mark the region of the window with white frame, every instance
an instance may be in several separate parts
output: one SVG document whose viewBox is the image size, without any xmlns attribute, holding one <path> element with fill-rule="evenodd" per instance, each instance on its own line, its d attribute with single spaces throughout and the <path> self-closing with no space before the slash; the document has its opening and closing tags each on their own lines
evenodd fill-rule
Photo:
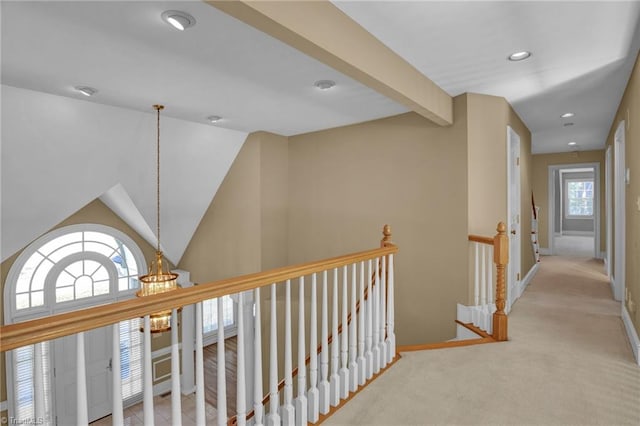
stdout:
<svg viewBox="0 0 640 426">
<path fill-rule="evenodd" d="M 218 326 L 218 298 L 202 301 L 202 311 L 204 342 L 206 345 L 214 342 L 217 336 Z M 223 325 L 225 332 L 225 337 L 229 337 L 236 334 L 236 312 L 234 300 L 228 295 L 222 297 L 223 312 Z"/>
<path fill-rule="evenodd" d="M 565 218 L 593 218 L 594 183 L 593 179 L 566 179 L 565 195 Z"/>
<path fill-rule="evenodd" d="M 53 231 L 37 240 L 24 250 L 14 263 L 9 273 L 5 288 L 5 324 L 13 323 L 118 300 L 132 298 L 138 286 L 138 273 L 146 268 L 141 251 L 131 239 L 116 229 L 100 225 L 85 224 L 66 227 Z M 44 394 L 45 414 L 49 418 L 52 405 L 51 342 L 44 342 L 37 352 L 34 345 L 19 348 L 6 354 L 13 385 L 9 391 L 11 411 L 17 419 L 35 418 L 35 394 L 37 390 Z M 142 345 L 139 318 L 119 323 L 120 339 L 119 343 L 121 363 L 122 396 L 125 402 L 139 399 L 142 392 Z M 36 363 L 44 376 L 40 382 L 33 379 Z M 35 390 L 36 382 L 42 383 L 44 389 Z M 36 362 L 36 354 L 41 356 Z"/>
</svg>

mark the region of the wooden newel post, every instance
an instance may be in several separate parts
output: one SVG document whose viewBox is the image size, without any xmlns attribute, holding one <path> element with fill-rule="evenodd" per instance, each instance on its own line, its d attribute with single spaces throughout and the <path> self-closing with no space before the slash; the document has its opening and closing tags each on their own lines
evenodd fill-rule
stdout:
<svg viewBox="0 0 640 426">
<path fill-rule="evenodd" d="M 385 224 L 383 228 L 383 237 L 381 241 L 381 247 L 386 247 L 393 244 L 391 241 L 391 229 L 390 225 L 386 224 Z"/>
<path fill-rule="evenodd" d="M 504 341 L 508 340 L 507 327 L 507 317 L 504 311 L 506 302 L 506 265 L 508 264 L 509 248 L 509 239 L 506 233 L 506 225 L 501 221 L 497 227 L 497 233 L 494 238 L 494 262 L 496 265 L 496 311 L 493 315 L 493 338 L 498 341 Z"/>
</svg>

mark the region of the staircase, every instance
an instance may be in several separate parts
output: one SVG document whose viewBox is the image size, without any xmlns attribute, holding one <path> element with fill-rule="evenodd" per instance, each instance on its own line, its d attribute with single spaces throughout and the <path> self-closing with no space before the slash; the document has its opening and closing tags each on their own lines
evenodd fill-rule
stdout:
<svg viewBox="0 0 640 426">
<path fill-rule="evenodd" d="M 540 207 L 536 206 L 535 203 L 533 193 L 531 198 L 532 202 L 532 224 L 531 237 L 533 253 L 534 253 L 535 262 L 538 263 L 540 262 L 540 252 L 538 230 L 538 216 Z"/>
</svg>

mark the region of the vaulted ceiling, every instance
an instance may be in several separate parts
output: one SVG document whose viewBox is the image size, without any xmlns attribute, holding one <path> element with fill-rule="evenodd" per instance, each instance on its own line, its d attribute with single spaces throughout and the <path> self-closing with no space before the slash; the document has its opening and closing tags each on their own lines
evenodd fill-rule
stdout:
<svg viewBox="0 0 640 426">
<path fill-rule="evenodd" d="M 167 125 L 176 129 L 188 127 L 196 140 L 215 140 L 217 148 L 203 148 L 207 155 L 184 157 L 184 161 L 204 161 L 215 158 L 223 164 L 231 164 L 238 148 L 238 141 L 252 131 L 263 130 L 283 135 L 294 135 L 399 114 L 416 108 L 370 73 L 353 72 L 284 43 L 277 33 L 269 35 L 226 13 L 216 1 L 161 1 L 21 2 L 1 1 L 2 85 L 118 108 L 118 114 L 132 111 L 132 130 L 139 123 L 149 124 L 151 104 L 162 103 L 168 106 L 162 114 L 174 120 Z M 472 92 L 506 97 L 532 132 L 534 153 L 569 151 L 568 141 L 576 141 L 580 150 L 602 148 L 640 45 L 640 1 L 589 1 L 581 2 L 333 1 L 333 9 L 366 32 L 450 96 Z M 10 165 L 5 152 L 27 155 L 21 148 L 7 147 L 3 125 L 2 190 L 2 259 L 8 256 L 70 213 L 61 206 L 48 221 L 35 216 L 16 227 L 16 218 L 25 217 L 16 203 L 25 202 L 18 190 L 36 191 L 31 200 L 38 199 L 38 185 L 14 185 L 20 172 Z M 66 179 L 78 195 L 67 209 L 78 209 L 92 197 L 99 196 L 123 217 L 128 217 L 138 231 L 152 239 L 153 209 L 134 173 L 121 181 L 109 180 L 83 193 L 72 177 L 56 170 L 61 186 Z M 194 188 L 189 196 L 201 198 L 185 226 L 178 210 L 166 213 L 168 235 L 181 233 L 176 246 L 166 248 L 174 262 L 180 259 L 190 237 L 226 171 L 211 171 L 213 184 Z M 160 19 L 165 10 L 182 10 L 196 18 L 196 25 L 180 33 Z M 324 22 L 321 16 L 298 17 L 316 21 L 330 34 L 339 34 L 335 20 Z M 522 62 L 507 61 L 507 55 L 519 50 L 529 50 L 533 56 Z M 99 91 L 88 99 L 73 89 L 79 85 L 94 87 Z M 86 160 L 86 150 L 69 149 L 69 162 Z M 317 80 L 335 80 L 334 89 L 322 91 L 313 86 Z M 175 183 L 176 188 L 190 186 L 204 175 L 189 176 L 189 181 Z M 223 117 L 213 125 L 206 120 L 211 114 Z M 576 115 L 568 120 L 559 118 L 565 111 Z M 67 186 L 66 203 L 73 196 Z M 345 47 L 358 40 L 344 39 Z M 140 135 L 133 130 L 125 139 Z M 313 39 L 304 41 L 314 49 Z"/>
</svg>

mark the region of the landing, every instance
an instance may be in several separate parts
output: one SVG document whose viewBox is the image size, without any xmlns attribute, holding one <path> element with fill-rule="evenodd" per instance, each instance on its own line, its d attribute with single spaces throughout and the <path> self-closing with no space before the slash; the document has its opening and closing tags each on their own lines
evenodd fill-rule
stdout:
<svg viewBox="0 0 640 426">
<path fill-rule="evenodd" d="M 620 317 L 620 304 L 614 301 L 600 261 L 582 258 L 543 257 L 540 269 L 523 295 L 514 306 L 509 319 L 509 342 L 449 349 L 404 353 L 401 360 L 328 420 L 324 424 L 394 424 L 640 424 L 640 368 L 635 363 Z"/>
</svg>

